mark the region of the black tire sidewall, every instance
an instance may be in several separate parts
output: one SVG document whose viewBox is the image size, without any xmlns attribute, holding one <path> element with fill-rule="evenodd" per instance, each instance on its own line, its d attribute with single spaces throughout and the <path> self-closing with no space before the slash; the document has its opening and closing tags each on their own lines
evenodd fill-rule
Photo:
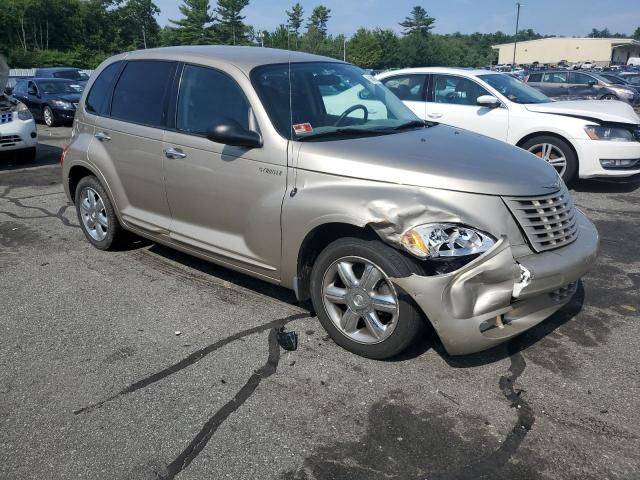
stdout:
<svg viewBox="0 0 640 480">
<path fill-rule="evenodd" d="M 548 136 L 541 136 L 535 137 L 529 140 L 522 145 L 522 148 L 526 150 L 537 144 L 544 143 L 552 144 L 561 150 L 565 156 L 567 163 L 566 169 L 562 177 L 566 185 L 569 185 L 577 179 L 579 167 L 577 156 L 572 147 L 566 141 L 556 137 L 546 135 Z"/>
<path fill-rule="evenodd" d="M 310 287 L 312 301 L 319 320 L 327 332 L 337 344 L 349 351 L 364 357 L 375 359 L 386 359 L 397 355 L 407 348 L 418 336 L 424 326 L 423 319 L 410 297 L 396 287 L 399 304 L 399 314 L 396 327 L 390 336 L 381 343 L 371 345 L 361 344 L 354 341 L 345 336 L 332 322 L 325 308 L 322 296 L 322 283 L 325 272 L 334 261 L 343 257 L 354 256 L 368 259 L 381 268 L 389 278 L 406 277 L 416 270 L 412 262 L 401 253 L 378 240 L 367 240 L 356 238 L 343 238 L 332 243 L 323 250 L 316 260 L 312 269 Z"/>
<path fill-rule="evenodd" d="M 95 247 L 101 250 L 109 250 L 115 246 L 121 235 L 121 228 L 111 201 L 104 188 L 96 177 L 91 175 L 82 178 L 77 185 L 75 193 L 75 204 L 77 216 L 80 227 L 88 241 Z M 104 204 L 109 226 L 107 230 L 107 235 L 102 241 L 98 241 L 92 238 L 86 229 L 82 220 L 80 209 L 81 192 L 86 188 L 91 188 L 97 192 L 102 199 Z"/>
</svg>

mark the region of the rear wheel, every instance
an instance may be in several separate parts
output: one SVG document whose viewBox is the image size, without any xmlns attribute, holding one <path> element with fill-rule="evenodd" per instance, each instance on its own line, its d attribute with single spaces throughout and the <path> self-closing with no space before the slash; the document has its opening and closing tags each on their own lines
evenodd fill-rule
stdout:
<svg viewBox="0 0 640 480">
<path fill-rule="evenodd" d="M 75 204 L 79 222 L 87 240 L 95 247 L 102 250 L 109 250 L 117 248 L 124 240 L 126 236 L 126 232 L 120 225 L 111 202 L 105 190 L 95 176 L 90 175 L 82 178 L 78 183 L 75 194 Z"/>
<path fill-rule="evenodd" d="M 567 185 L 571 183 L 576 179 L 578 172 L 578 161 L 577 156 L 573 150 L 567 142 L 554 136 L 539 136 L 529 140 L 522 145 L 522 148 L 547 161 L 558 173 Z"/>
<path fill-rule="evenodd" d="M 410 299 L 396 288 L 390 278 L 408 276 L 417 269 L 412 261 L 397 251 L 377 240 L 365 240 L 357 238 L 344 238 L 333 242 L 323 250 L 314 264 L 311 276 L 311 295 L 315 310 L 322 325 L 337 344 L 354 353 L 368 358 L 383 359 L 395 356 L 407 348 L 418 335 L 424 325 L 420 314 Z"/>
</svg>

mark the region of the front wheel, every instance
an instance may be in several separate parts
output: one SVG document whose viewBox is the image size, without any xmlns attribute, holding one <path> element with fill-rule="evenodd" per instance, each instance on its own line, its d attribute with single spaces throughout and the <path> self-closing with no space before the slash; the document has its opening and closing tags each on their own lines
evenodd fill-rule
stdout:
<svg viewBox="0 0 640 480">
<path fill-rule="evenodd" d="M 409 298 L 397 289 L 390 279 L 396 277 L 405 277 L 416 271 L 415 263 L 401 253 L 377 240 L 365 240 L 357 238 L 343 238 L 333 242 L 321 252 L 313 267 L 311 277 L 311 295 L 314 308 L 322 325 L 336 343 L 346 349 L 361 356 L 376 359 L 385 359 L 398 355 L 414 341 L 421 331 L 424 324 L 420 314 Z"/>
<path fill-rule="evenodd" d="M 524 143 L 521 147 L 548 162 L 558 173 L 567 185 L 571 184 L 576 178 L 578 174 L 578 160 L 576 154 L 567 142 L 559 138 L 552 136 L 540 136 L 531 139 Z"/>
<path fill-rule="evenodd" d="M 614 100 L 618 100 L 618 98 L 616 95 L 610 94 L 606 94 L 608 95 L 605 95 L 600 99 L 605 100 L 610 100 L 608 101 Z"/>
<path fill-rule="evenodd" d="M 52 127 L 56 125 L 56 120 L 53 111 L 48 105 L 43 108 L 43 118 L 44 122 L 48 127 Z"/>
</svg>

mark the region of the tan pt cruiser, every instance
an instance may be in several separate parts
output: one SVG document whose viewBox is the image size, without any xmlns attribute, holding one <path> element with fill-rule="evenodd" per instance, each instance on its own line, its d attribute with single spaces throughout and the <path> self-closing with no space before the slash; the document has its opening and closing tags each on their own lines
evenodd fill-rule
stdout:
<svg viewBox="0 0 640 480">
<path fill-rule="evenodd" d="M 118 55 L 104 62 L 91 77 L 77 110 L 71 143 L 64 155 L 63 181 L 88 241 L 101 250 L 114 248 L 127 231 L 272 283 L 294 289 L 299 300 L 311 299 L 319 320 L 336 343 L 357 354 L 381 360 L 404 351 L 429 320 L 450 355 L 466 354 L 492 347 L 536 325 L 566 304 L 597 254 L 598 236 L 593 224 L 575 207 L 565 186 L 551 166 L 521 149 L 463 130 L 421 121 L 379 82 L 351 64 L 313 55 L 261 48 L 201 46 L 154 49 Z"/>
</svg>

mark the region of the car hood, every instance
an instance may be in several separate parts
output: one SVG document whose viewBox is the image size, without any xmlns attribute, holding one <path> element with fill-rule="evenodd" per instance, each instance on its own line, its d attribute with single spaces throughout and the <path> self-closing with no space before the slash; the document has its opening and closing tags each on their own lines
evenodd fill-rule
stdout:
<svg viewBox="0 0 640 480">
<path fill-rule="evenodd" d="M 493 195 L 523 196 L 547 194 L 560 188 L 560 180 L 554 168 L 539 158 L 517 147 L 472 132 L 442 125 L 437 125 L 429 128 L 413 130 L 396 134 L 345 140 L 301 143 L 298 159 L 298 168 L 336 175 L 384 182 Z"/>
<path fill-rule="evenodd" d="M 529 104 L 525 105 L 527 110 L 535 112 L 569 116 L 597 121 L 608 122 L 636 124 L 640 124 L 640 118 L 629 104 L 619 101 L 585 100 L 583 101 L 562 101 L 539 104 Z"/>
</svg>

